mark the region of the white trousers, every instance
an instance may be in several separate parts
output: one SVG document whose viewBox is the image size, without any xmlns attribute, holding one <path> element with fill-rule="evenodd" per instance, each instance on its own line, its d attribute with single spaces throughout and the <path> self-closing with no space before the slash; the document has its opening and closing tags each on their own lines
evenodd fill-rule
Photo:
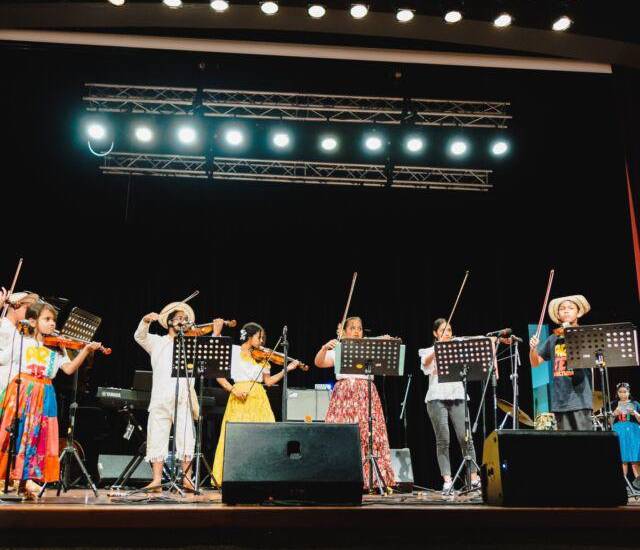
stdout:
<svg viewBox="0 0 640 550">
<path fill-rule="evenodd" d="M 146 462 L 157 462 L 164 461 L 168 455 L 170 434 L 174 412 L 174 405 L 173 400 L 162 403 L 154 404 L 149 411 L 147 431 Z M 188 401 L 179 402 L 177 411 L 176 434 L 176 459 L 181 460 L 191 460 L 194 454 L 195 440 L 195 429 Z"/>
</svg>

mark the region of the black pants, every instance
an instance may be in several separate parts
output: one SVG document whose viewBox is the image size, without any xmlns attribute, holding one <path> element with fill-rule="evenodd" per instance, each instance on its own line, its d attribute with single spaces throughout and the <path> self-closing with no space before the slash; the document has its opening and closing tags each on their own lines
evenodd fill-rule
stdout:
<svg viewBox="0 0 640 550">
<path fill-rule="evenodd" d="M 593 411 L 589 409 L 581 409 L 581 410 L 562 412 L 554 412 L 557 422 L 558 430 L 569 431 L 593 431 L 593 425 L 591 416 Z"/>
</svg>

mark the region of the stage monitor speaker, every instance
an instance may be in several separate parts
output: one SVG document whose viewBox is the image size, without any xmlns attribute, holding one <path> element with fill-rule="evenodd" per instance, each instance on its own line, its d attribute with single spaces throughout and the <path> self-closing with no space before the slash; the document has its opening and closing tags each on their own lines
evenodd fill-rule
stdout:
<svg viewBox="0 0 640 550">
<path fill-rule="evenodd" d="M 612 432 L 501 430 L 490 434 L 484 446 L 482 472 L 483 497 L 485 502 L 492 505 L 509 506 L 618 506 L 627 504 L 627 492 L 622 473 L 620 448 L 617 435 Z"/>
<path fill-rule="evenodd" d="M 99 480 L 101 484 L 106 484 L 114 482 L 121 474 L 132 459 L 133 455 L 118 455 L 100 454 L 98 460 L 98 468 Z M 138 466 L 128 482 L 133 485 L 137 482 L 149 482 L 152 478 L 152 472 L 150 464 L 143 460 Z"/>
<path fill-rule="evenodd" d="M 405 448 L 400 449 L 391 449 L 391 462 L 394 473 L 395 481 L 399 489 L 409 490 L 413 490 L 414 480 L 410 450 L 411 449 Z"/>
<path fill-rule="evenodd" d="M 230 423 L 226 427 L 222 491 L 222 501 L 227 504 L 273 502 L 295 502 L 331 504 L 362 504 L 363 479 L 359 429 L 357 424 L 269 423 Z"/>
</svg>

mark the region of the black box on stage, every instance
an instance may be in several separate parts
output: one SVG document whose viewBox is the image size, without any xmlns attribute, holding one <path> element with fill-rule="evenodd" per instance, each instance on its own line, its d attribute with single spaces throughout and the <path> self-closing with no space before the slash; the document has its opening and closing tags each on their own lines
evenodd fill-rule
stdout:
<svg viewBox="0 0 640 550">
<path fill-rule="evenodd" d="M 484 444 L 482 471 L 483 500 L 488 504 L 503 506 L 619 506 L 627 503 L 626 485 L 622 474 L 620 449 L 617 435 L 612 432 L 501 430 L 490 434 Z"/>
<path fill-rule="evenodd" d="M 102 484 L 107 484 L 116 480 L 121 474 L 132 459 L 133 455 L 117 455 L 101 454 L 98 458 L 98 466 L 99 482 Z M 142 461 L 138 466 L 131 477 L 129 483 L 133 485 L 137 482 L 141 482 L 148 483 L 152 478 L 152 469 L 149 463 Z"/>
<path fill-rule="evenodd" d="M 222 492 L 222 501 L 227 504 L 248 503 L 259 503 L 267 501 L 292 501 L 310 503 L 362 504 L 363 479 L 359 429 L 357 424 L 265 423 L 230 423 L 226 427 Z"/>
</svg>

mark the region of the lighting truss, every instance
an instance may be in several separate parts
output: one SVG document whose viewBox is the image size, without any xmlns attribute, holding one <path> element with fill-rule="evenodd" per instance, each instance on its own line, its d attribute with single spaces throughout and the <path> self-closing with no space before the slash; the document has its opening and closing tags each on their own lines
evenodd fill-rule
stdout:
<svg viewBox="0 0 640 550">
<path fill-rule="evenodd" d="M 239 90 L 207 89 L 164 87 L 134 86 L 111 84 L 87 83 L 84 99 L 90 112 L 115 112 L 144 114 L 191 115 L 197 107 L 205 117 L 267 119 L 301 121 L 397 124 L 408 122 L 416 125 L 488 128 L 506 128 L 510 119 L 509 102 L 499 102 L 441 99 L 422 99 L 340 95 L 308 94 Z"/>
<path fill-rule="evenodd" d="M 319 162 L 215 157 L 210 162 L 203 156 L 194 156 L 121 152 L 115 152 L 106 157 L 101 169 L 103 174 L 200 178 L 211 178 L 215 180 L 277 183 L 383 187 L 390 184 L 395 188 L 432 189 L 470 191 L 488 191 L 493 187 L 489 182 L 490 170 L 404 166 L 387 167 L 380 165 Z"/>
</svg>

